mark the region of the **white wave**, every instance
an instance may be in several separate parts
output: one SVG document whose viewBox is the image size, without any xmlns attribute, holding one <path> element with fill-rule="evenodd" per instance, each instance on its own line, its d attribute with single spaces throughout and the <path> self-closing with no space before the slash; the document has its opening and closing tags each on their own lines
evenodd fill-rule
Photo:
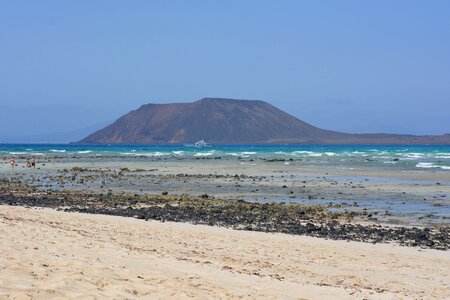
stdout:
<svg viewBox="0 0 450 300">
<path fill-rule="evenodd" d="M 332 152 L 326 152 L 324 153 L 328 156 L 333 156 L 337 154 L 333 152 Z"/>
<path fill-rule="evenodd" d="M 255 152 L 243 152 L 235 153 L 237 152 L 233 152 L 231 153 L 226 153 L 226 155 L 229 155 L 239 157 L 247 158 L 251 155 L 253 155 L 257 153 Z"/>
<path fill-rule="evenodd" d="M 136 153 L 132 152 L 123 152 L 119 154 L 123 155 L 138 155 Z"/>
<path fill-rule="evenodd" d="M 51 152 L 62 153 L 66 152 L 66 150 L 58 149 L 50 149 L 49 151 Z"/>
<path fill-rule="evenodd" d="M 31 149 L 24 149 L 27 151 L 33 151 L 33 149 L 29 148 Z"/>
<path fill-rule="evenodd" d="M 226 155 L 236 156 L 240 156 L 240 154 L 238 153 L 226 153 Z"/>
<path fill-rule="evenodd" d="M 139 155 L 154 157 L 158 157 L 168 155 L 170 155 L 170 153 L 162 152 L 152 152 L 148 153 L 143 153 Z"/>
<path fill-rule="evenodd" d="M 319 153 L 314 152 L 307 154 L 312 157 L 318 157 L 322 156 L 322 153 Z"/>
<path fill-rule="evenodd" d="M 182 154 L 186 151 L 172 151 L 173 154 L 178 155 L 184 155 Z"/>
<path fill-rule="evenodd" d="M 82 150 L 84 151 L 79 151 L 76 153 L 81 154 L 85 154 L 93 152 L 90 150 Z"/>
<path fill-rule="evenodd" d="M 432 164 L 434 163 L 421 162 L 417 164 L 416 167 L 419 168 L 435 168 L 439 167 L 439 166 Z"/>
<path fill-rule="evenodd" d="M 424 154 L 420 153 L 406 153 L 404 156 L 407 158 L 417 159 L 419 158 L 423 158 L 424 156 Z"/>
<path fill-rule="evenodd" d="M 122 155 L 139 156 L 157 157 L 168 155 L 170 155 L 170 153 L 160 152 L 141 153 L 135 152 L 123 152 Z"/>
<path fill-rule="evenodd" d="M 26 152 L 9 152 L 9 154 L 14 155 L 20 155 L 29 154 Z"/>
<path fill-rule="evenodd" d="M 312 157 L 318 157 L 322 156 L 322 153 L 315 152 L 311 151 L 293 151 L 291 154 L 291 156 L 306 155 Z"/>
<path fill-rule="evenodd" d="M 293 155 L 297 155 L 306 154 L 310 154 L 314 152 L 310 151 L 294 151 L 290 154 Z"/>
<path fill-rule="evenodd" d="M 214 154 L 215 150 L 210 150 L 212 151 L 204 152 L 199 152 L 194 155 L 196 157 L 201 157 L 210 156 Z"/>
<path fill-rule="evenodd" d="M 437 165 L 432 163 L 418 163 L 416 166 L 416 167 L 421 168 L 440 168 L 444 170 L 450 170 L 450 166 Z"/>
<path fill-rule="evenodd" d="M 274 152 L 275 154 L 282 155 L 288 155 L 288 153 L 286 152 L 280 151 L 276 151 L 278 152 Z"/>
</svg>

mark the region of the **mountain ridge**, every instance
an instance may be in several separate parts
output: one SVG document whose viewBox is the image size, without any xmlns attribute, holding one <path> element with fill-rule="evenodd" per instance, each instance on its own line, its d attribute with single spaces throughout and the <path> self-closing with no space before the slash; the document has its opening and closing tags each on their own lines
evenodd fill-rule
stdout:
<svg viewBox="0 0 450 300">
<path fill-rule="evenodd" d="M 318 128 L 295 117 L 283 111 L 264 101 L 258 100 L 247 100 L 220 98 L 205 98 L 189 103 L 145 104 L 121 117 L 111 124 L 91 134 L 76 143 L 81 144 L 181 144 L 190 143 L 203 139 L 214 144 L 450 144 L 450 134 L 435 136 L 422 136 L 399 134 L 352 134 Z"/>
</svg>

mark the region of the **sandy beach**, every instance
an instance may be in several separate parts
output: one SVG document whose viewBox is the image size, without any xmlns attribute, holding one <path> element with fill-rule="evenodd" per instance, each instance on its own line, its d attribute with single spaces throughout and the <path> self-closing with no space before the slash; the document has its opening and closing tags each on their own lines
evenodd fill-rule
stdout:
<svg viewBox="0 0 450 300">
<path fill-rule="evenodd" d="M 357 242 L 335 241 L 302 236 L 294 236 L 282 234 L 239 231 L 224 228 L 180 223 L 145 221 L 129 218 L 61 212 L 49 209 L 33 209 L 20 207 L 0 206 L 0 298 L 12 299 L 101 298 L 113 298 L 182 299 L 186 298 L 209 299 L 251 298 L 280 299 L 442 299 L 450 297 L 450 253 L 446 251 L 412 248 L 386 244 L 375 245 Z"/>
<path fill-rule="evenodd" d="M 4 162 L 0 170 L 0 299 L 64 299 L 68 298 L 99 299 L 188 299 L 450 299 L 448 207 L 450 199 L 450 172 L 442 171 L 360 166 L 354 169 L 322 164 L 313 165 L 301 160 L 288 161 L 229 158 L 220 159 L 132 158 L 118 157 L 51 157 L 39 160 L 36 169 L 23 167 L 25 159 L 20 157 L 16 170 L 10 170 Z"/>
</svg>

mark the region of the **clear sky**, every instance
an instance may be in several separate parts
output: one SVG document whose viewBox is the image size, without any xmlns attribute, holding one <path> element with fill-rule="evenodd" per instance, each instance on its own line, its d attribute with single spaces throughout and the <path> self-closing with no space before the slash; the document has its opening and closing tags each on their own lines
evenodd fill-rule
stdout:
<svg viewBox="0 0 450 300">
<path fill-rule="evenodd" d="M 121 115 L 146 103 L 189 102 L 205 97 L 220 97 L 264 100 L 304 120 L 322 128 L 352 132 L 390 132 L 424 134 L 450 133 L 450 1 L 396 1 L 286 1 L 227 1 L 87 1 L 0 1 L 0 142 L 16 137 L 32 142 L 39 134 L 41 141 L 50 133 L 73 132 L 58 138 L 62 142 L 106 124 Z"/>
</svg>

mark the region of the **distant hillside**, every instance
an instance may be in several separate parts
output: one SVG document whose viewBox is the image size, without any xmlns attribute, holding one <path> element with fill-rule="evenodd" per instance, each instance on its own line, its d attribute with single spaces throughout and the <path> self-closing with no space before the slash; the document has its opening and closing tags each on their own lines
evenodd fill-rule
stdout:
<svg viewBox="0 0 450 300">
<path fill-rule="evenodd" d="M 315 127 L 296 118 L 263 101 L 251 100 L 240 100 L 213 98 L 206 98 L 192 103 L 156 104 L 147 104 L 123 116 L 110 125 L 86 137 L 77 143 L 84 144 L 175 144 L 192 143 L 201 139 L 214 144 L 450 144 L 450 134 L 439 136 L 424 136 L 385 134 L 350 134 L 326 130 Z"/>
</svg>

